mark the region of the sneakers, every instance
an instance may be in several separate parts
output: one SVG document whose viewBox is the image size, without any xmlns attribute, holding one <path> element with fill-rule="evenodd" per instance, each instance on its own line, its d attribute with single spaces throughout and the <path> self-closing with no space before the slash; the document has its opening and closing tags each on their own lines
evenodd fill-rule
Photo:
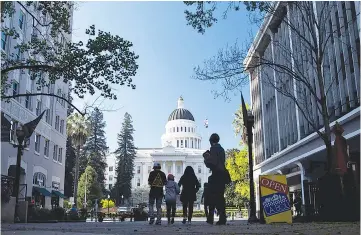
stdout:
<svg viewBox="0 0 361 235">
<path fill-rule="evenodd" d="M 171 219 L 171 224 L 174 224 L 174 218 Z"/>
<path fill-rule="evenodd" d="M 226 225 L 226 220 L 221 220 L 217 222 L 216 225 Z"/>
<path fill-rule="evenodd" d="M 184 218 L 182 222 L 184 224 L 186 224 L 187 219 Z"/>
<path fill-rule="evenodd" d="M 155 222 L 154 218 L 150 218 L 149 224 L 151 225 Z"/>
<path fill-rule="evenodd" d="M 157 225 L 161 225 L 161 220 L 157 220 L 155 224 Z"/>
</svg>

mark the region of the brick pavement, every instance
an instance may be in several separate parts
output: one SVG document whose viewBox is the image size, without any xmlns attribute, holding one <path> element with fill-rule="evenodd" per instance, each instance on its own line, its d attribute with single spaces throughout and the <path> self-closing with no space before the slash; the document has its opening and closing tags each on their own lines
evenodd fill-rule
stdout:
<svg viewBox="0 0 361 235">
<path fill-rule="evenodd" d="M 225 235 L 242 234 L 296 234 L 300 235 L 304 234 L 317 235 L 323 234 L 327 235 L 340 234 L 360 234 L 360 224 L 359 223 L 298 223 L 291 225 L 284 224 L 270 225 L 253 224 L 249 225 L 244 221 L 229 222 L 227 226 L 213 226 L 209 225 L 204 222 L 194 222 L 190 225 L 184 225 L 178 222 L 169 226 L 164 223 L 160 226 L 154 225 L 149 225 L 145 222 L 125 222 L 103 223 L 87 223 L 83 222 L 73 223 L 53 223 L 31 224 L 1 224 L 1 233 L 4 235 L 77 235 L 112 234 L 148 235 L 153 234 L 169 234 L 173 235 L 194 234 L 198 235 L 203 234 L 221 234 Z"/>
</svg>

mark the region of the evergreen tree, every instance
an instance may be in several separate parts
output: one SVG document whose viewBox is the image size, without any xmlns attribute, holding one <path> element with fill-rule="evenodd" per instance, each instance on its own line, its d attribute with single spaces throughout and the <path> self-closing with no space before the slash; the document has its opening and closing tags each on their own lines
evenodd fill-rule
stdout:
<svg viewBox="0 0 361 235">
<path fill-rule="evenodd" d="M 72 146 L 71 137 L 69 136 L 67 137 L 66 148 L 66 152 L 65 171 L 64 190 L 64 195 L 68 197 L 73 197 L 74 188 L 74 171 L 75 161 L 76 155 L 74 147 Z"/>
<path fill-rule="evenodd" d="M 113 187 L 112 194 L 117 199 L 117 203 L 123 194 L 125 200 L 131 197 L 131 181 L 133 177 L 134 160 L 136 153 L 136 148 L 134 145 L 134 140 L 133 136 L 134 130 L 132 123 L 132 119 L 131 114 L 125 113 L 121 131 L 118 135 L 118 147 L 115 152 L 114 152 L 118 161 L 117 168 L 116 166 L 117 180 L 115 186 Z"/>
<path fill-rule="evenodd" d="M 107 167 L 106 160 L 106 155 L 108 152 L 108 148 L 106 142 L 105 132 L 104 129 L 106 124 L 103 119 L 103 113 L 96 107 L 92 112 L 89 118 L 90 124 L 90 133 L 84 146 L 80 159 L 80 165 L 81 173 L 88 165 L 93 167 L 97 174 L 97 179 L 104 192 L 104 186 L 105 176 L 104 176 L 106 165 Z"/>
</svg>

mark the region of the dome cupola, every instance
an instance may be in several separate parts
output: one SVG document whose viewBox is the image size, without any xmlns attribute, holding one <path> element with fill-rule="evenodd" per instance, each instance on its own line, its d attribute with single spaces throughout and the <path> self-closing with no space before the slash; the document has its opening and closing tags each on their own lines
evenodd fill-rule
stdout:
<svg viewBox="0 0 361 235">
<path fill-rule="evenodd" d="M 191 112 L 188 110 L 184 108 L 184 101 L 181 95 L 180 98 L 178 100 L 178 108 L 173 111 L 169 116 L 168 121 L 184 119 L 182 120 L 188 120 L 195 121 L 193 116 Z"/>
</svg>

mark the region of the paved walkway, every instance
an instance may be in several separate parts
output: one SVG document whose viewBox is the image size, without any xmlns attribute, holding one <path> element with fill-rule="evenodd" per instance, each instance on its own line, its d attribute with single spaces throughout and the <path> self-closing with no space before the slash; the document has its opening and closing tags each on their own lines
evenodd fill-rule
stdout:
<svg viewBox="0 0 361 235">
<path fill-rule="evenodd" d="M 204 222 L 194 222 L 190 225 L 184 225 L 179 222 L 169 226 L 164 223 L 161 226 L 157 225 L 149 225 L 144 222 L 103 223 L 87 223 L 83 222 L 73 223 L 56 223 L 22 224 L 1 224 L 1 234 L 6 235 L 84 235 L 107 234 L 129 234 L 134 235 L 169 234 L 173 235 L 196 234 L 196 235 L 215 234 L 231 235 L 238 234 L 297 234 L 299 235 L 304 234 L 319 235 L 323 234 L 327 235 L 336 234 L 360 234 L 360 223 L 298 223 L 291 225 L 284 224 L 270 225 L 266 225 L 254 224 L 248 225 L 246 221 L 229 222 L 227 226 L 216 226 L 209 225 Z"/>
</svg>

